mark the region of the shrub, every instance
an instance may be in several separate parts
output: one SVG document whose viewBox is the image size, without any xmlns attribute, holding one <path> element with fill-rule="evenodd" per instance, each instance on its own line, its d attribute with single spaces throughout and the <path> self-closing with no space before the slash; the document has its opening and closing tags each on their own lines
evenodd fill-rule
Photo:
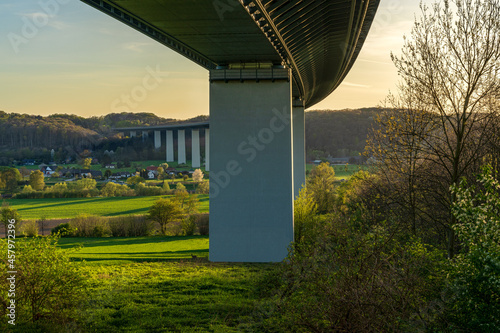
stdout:
<svg viewBox="0 0 500 333">
<path fill-rule="evenodd" d="M 209 215 L 208 213 L 206 214 L 198 214 L 197 224 L 198 226 L 198 231 L 200 235 L 209 235 Z"/>
<path fill-rule="evenodd" d="M 456 199 L 451 210 L 459 222 L 453 227 L 462 243 L 462 251 L 449 264 L 450 283 L 448 291 L 447 308 L 445 312 L 447 326 L 457 331 L 484 332 L 500 332 L 500 184 L 493 176 L 491 167 L 485 167 L 478 179 L 481 189 L 475 193 L 475 186 L 468 187 L 467 182 L 463 180 L 460 185 L 452 187 L 452 192 L 456 195 Z"/>
<path fill-rule="evenodd" d="M 74 235 L 78 237 L 105 237 L 111 235 L 111 231 L 109 227 L 105 218 L 97 216 L 83 214 L 74 218 L 70 221 L 70 225 L 75 229 Z"/>
<path fill-rule="evenodd" d="M 53 332 L 64 331 L 63 327 L 74 321 L 77 317 L 81 302 L 84 298 L 86 289 L 85 278 L 77 263 L 70 260 L 67 252 L 57 248 L 57 236 L 16 239 L 16 285 L 15 294 L 16 314 L 15 323 L 19 331 L 49 331 Z M 9 299 L 7 293 L 9 289 L 9 283 L 7 279 L 11 274 L 7 273 L 6 259 L 2 259 L 4 264 L 0 273 L 0 312 L 4 319 L 0 324 L 0 330 L 6 323 L 7 306 Z M 0 239 L 0 248 L 2 253 L 7 253 L 7 240 Z"/>
<path fill-rule="evenodd" d="M 19 229 L 19 232 L 23 235 L 27 237 L 37 237 L 38 235 L 39 228 L 38 221 L 34 220 L 27 220 L 29 221 L 24 221 L 21 225 Z"/>
<path fill-rule="evenodd" d="M 69 223 L 62 223 L 57 226 L 51 229 L 51 235 L 58 235 L 61 237 L 71 237 L 75 235 L 76 229 L 71 227 Z"/>
<path fill-rule="evenodd" d="M 146 216 L 134 215 L 124 216 L 112 218 L 108 218 L 108 223 L 112 236 L 117 237 L 129 237 L 150 236 L 153 232 L 153 227 L 152 223 L 147 220 Z"/>
<path fill-rule="evenodd" d="M 444 259 L 444 253 L 425 246 L 416 238 L 402 242 L 395 241 L 385 228 L 379 227 L 367 233 L 360 233 L 347 222 L 339 219 L 334 221 L 320 231 L 315 246 L 301 251 L 292 251 L 288 258 L 269 279 L 270 290 L 263 290 L 272 297 L 265 305 L 266 311 L 262 331 L 313 332 L 383 332 L 422 331 L 428 319 L 426 315 L 430 302 L 439 291 L 442 285 L 440 266 Z"/>
<path fill-rule="evenodd" d="M 150 209 L 148 217 L 150 220 L 158 223 L 161 229 L 161 234 L 166 235 L 167 233 L 167 225 L 172 222 L 179 220 L 183 217 L 184 212 L 182 208 L 177 200 L 159 199 L 153 205 Z"/>
<path fill-rule="evenodd" d="M 182 234 L 186 236 L 193 236 L 196 230 L 197 224 L 196 222 L 198 217 L 195 215 L 191 215 L 181 221 Z"/>
<path fill-rule="evenodd" d="M 197 186 L 196 193 L 199 194 L 209 194 L 209 181 L 203 181 Z"/>
</svg>

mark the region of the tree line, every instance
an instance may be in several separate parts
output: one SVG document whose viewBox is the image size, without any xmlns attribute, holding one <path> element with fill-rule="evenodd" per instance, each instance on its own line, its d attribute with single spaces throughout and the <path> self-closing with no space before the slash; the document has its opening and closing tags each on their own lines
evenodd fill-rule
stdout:
<svg viewBox="0 0 500 333">
<path fill-rule="evenodd" d="M 111 129 L 120 127 L 169 125 L 185 122 L 200 122 L 209 120 L 209 116 L 199 116 L 185 120 L 181 120 L 159 117 L 151 113 L 114 113 L 103 116 L 85 117 L 68 114 L 56 114 L 45 117 L 25 114 L 7 113 L 0 110 L 0 165 L 11 165 L 14 160 L 21 161 L 27 159 L 33 159 L 40 163 L 73 161 L 88 157 L 90 152 L 100 160 L 111 161 L 105 152 L 114 151 L 114 161 L 164 159 L 164 150 L 155 150 L 152 135 L 145 142 L 140 138 L 127 138 L 128 133 L 123 137 Z M 364 149 L 369 129 L 375 124 L 375 118 L 381 111 L 378 107 L 352 110 L 315 110 L 306 112 L 305 121 L 306 150 L 308 160 L 330 157 L 344 157 L 359 156 Z M 186 141 L 189 150 L 190 133 L 188 131 Z"/>
</svg>

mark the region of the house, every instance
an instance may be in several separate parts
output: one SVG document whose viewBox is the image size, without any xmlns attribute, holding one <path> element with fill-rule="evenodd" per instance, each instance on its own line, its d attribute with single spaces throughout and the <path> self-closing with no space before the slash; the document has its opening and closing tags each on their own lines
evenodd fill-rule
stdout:
<svg viewBox="0 0 500 333">
<path fill-rule="evenodd" d="M 148 179 L 155 179 L 157 177 L 158 173 L 157 169 L 159 168 L 155 166 L 148 166 L 146 169 L 146 174 Z"/>
<path fill-rule="evenodd" d="M 69 174 L 71 178 L 75 177 L 79 177 L 92 178 L 102 177 L 102 172 L 97 170 L 85 169 L 62 169 L 61 171 L 61 175 L 65 175 Z"/>
<path fill-rule="evenodd" d="M 55 167 L 53 166 L 47 166 L 45 165 L 40 168 L 40 171 L 43 173 L 44 177 L 50 177 L 54 172 L 55 174 Z"/>
<path fill-rule="evenodd" d="M 115 169 L 116 167 L 116 165 L 114 164 L 106 164 L 105 167 L 107 169 Z"/>
<path fill-rule="evenodd" d="M 35 165 L 35 160 L 31 159 L 25 159 L 22 161 L 23 165 L 27 166 L 31 165 Z"/>
<path fill-rule="evenodd" d="M 113 179 L 128 178 L 132 176 L 133 175 L 129 172 L 123 171 L 122 172 L 118 172 L 114 173 L 108 178 Z"/>
</svg>

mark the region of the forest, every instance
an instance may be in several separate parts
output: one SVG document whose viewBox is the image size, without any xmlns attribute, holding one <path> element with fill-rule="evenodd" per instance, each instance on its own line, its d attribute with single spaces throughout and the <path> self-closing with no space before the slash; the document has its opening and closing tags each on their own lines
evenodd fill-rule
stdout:
<svg viewBox="0 0 500 333">
<path fill-rule="evenodd" d="M 100 158 L 104 157 L 104 152 L 114 150 L 116 162 L 125 158 L 137 160 L 163 159 L 162 151 L 155 151 L 152 134 L 145 144 L 141 138 L 126 138 L 112 128 L 139 126 L 151 126 L 176 124 L 184 122 L 200 122 L 209 120 L 209 116 L 202 115 L 184 120 L 165 118 L 149 113 L 113 113 L 103 116 L 84 117 L 68 114 L 56 114 L 45 116 L 0 112 L 0 165 L 8 166 L 26 159 L 34 159 L 38 163 L 48 163 L 53 161 L 59 163 L 76 161 L 89 156 Z M 315 159 L 323 159 L 327 157 L 343 157 L 360 156 L 364 149 L 368 131 L 373 126 L 375 117 L 381 110 L 374 108 L 352 110 L 315 110 L 306 112 L 306 148 L 308 160 Z M 189 148 L 190 134 L 188 130 L 187 143 Z"/>
</svg>

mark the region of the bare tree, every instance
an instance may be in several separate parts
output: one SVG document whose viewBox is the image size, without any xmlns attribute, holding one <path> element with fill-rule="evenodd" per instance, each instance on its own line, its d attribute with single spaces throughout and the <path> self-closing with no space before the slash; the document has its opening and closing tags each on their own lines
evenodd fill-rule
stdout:
<svg viewBox="0 0 500 333">
<path fill-rule="evenodd" d="M 399 110 L 393 121 L 398 126 L 389 126 L 381 121 L 381 133 L 372 136 L 372 140 L 381 144 L 385 149 L 374 154 L 380 159 L 399 163 L 391 169 L 408 181 L 407 188 L 411 190 L 425 183 L 426 192 L 421 199 L 431 205 L 438 205 L 446 218 L 439 221 L 446 228 L 449 257 L 453 256 L 455 247 L 455 236 L 452 227 L 457 221 L 450 211 L 454 196 L 449 190 L 450 186 L 458 184 L 462 177 L 469 177 L 478 170 L 487 153 L 484 147 L 491 138 L 493 125 L 498 114 L 498 99 L 500 95 L 500 0 L 445 0 L 434 3 L 431 7 L 421 4 L 422 15 L 415 23 L 410 38 L 406 38 L 400 57 L 390 54 L 401 78 L 397 94 L 389 96 L 389 104 Z M 416 197 L 409 197 L 406 203 L 415 218 L 417 211 Z M 425 180 L 417 179 L 417 174 Z"/>
</svg>

